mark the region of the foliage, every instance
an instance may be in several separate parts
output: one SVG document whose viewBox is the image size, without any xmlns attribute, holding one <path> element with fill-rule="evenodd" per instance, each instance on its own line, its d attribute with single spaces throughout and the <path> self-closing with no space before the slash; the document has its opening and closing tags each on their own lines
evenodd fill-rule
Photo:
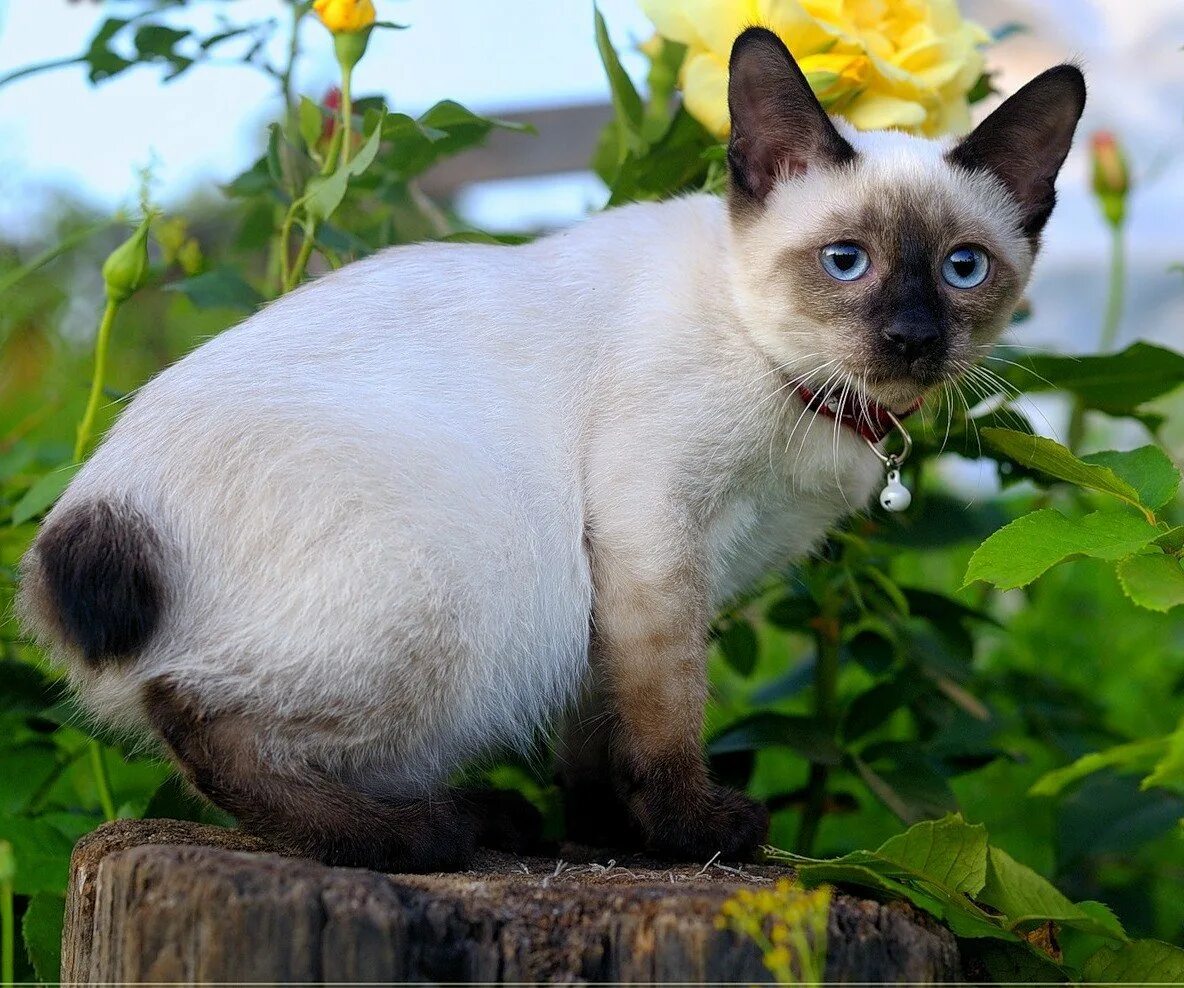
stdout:
<svg viewBox="0 0 1184 988">
<path fill-rule="evenodd" d="M 707 745 L 717 776 L 765 800 L 773 814 L 772 840 L 797 862 L 803 884 L 840 883 L 911 901 L 948 921 L 986 972 L 1013 981 L 1081 976 L 1111 981 L 1167 976 L 1183 926 L 1181 819 L 1184 815 L 1184 585 L 1177 469 L 1163 439 L 1178 421 L 1184 355 L 1148 342 L 1113 353 L 1067 356 L 1003 346 L 913 422 L 912 508 L 904 517 L 861 514 L 834 535 L 818 558 L 774 577 L 718 616 L 711 661 L 716 700 L 709 713 Z M 103 434 L 120 399 L 168 363 L 317 271 L 332 269 L 387 245 L 426 239 L 516 240 L 466 228 L 448 203 L 429 200 L 416 181 L 437 163 L 514 127 L 446 100 L 414 117 L 376 96 L 296 96 L 291 83 L 309 5 L 277 1 L 278 17 L 199 33 L 184 18 L 203 0 L 139 1 L 100 23 L 86 53 L 63 61 L 84 67 L 95 85 L 143 65 L 159 68 L 165 80 L 235 57 L 274 78 L 282 107 L 254 162 L 212 199 L 151 220 L 148 265 L 98 341 L 79 330 L 76 299 L 94 304 L 82 327 L 98 326 L 105 299 L 99 266 L 124 237 L 128 221 L 66 209 L 40 245 L 0 245 L 0 655 L 0 847 L 10 849 L 13 929 L 25 948 L 14 957 L 15 977 L 53 981 L 69 854 L 75 840 L 108 818 L 149 815 L 228 822 L 196 798 L 136 739 L 105 736 L 81 720 L 60 682 L 10 619 L 20 557 L 42 516 L 72 477 L 89 392 L 100 396 L 85 439 Z M 599 15 L 593 31 L 609 80 L 614 109 L 593 161 L 613 205 L 725 186 L 724 148 L 682 107 L 675 90 L 687 49 L 667 40 L 647 45 L 650 67 L 644 94 L 624 70 Z M 1065 445 L 1035 435 L 1024 398 L 1036 392 L 1070 403 L 1081 426 Z M 998 477 L 999 494 L 969 505 L 947 474 L 969 459 Z M 558 797 L 545 770 L 501 766 L 490 777 L 550 804 Z M 801 975 L 808 951 L 789 944 L 778 976 Z M 319 58 L 334 58 L 333 40 L 307 18 Z M 289 43 L 284 61 L 273 63 L 268 40 L 283 32 Z"/>
<path fill-rule="evenodd" d="M 1041 876 L 989 842 L 985 826 L 968 824 L 957 814 L 933 821 L 924 821 L 891 838 L 874 851 L 854 851 L 836 859 L 822 860 L 770 849 L 770 857 L 796 865 L 799 882 L 808 887 L 837 882 L 860 887 L 879 895 L 905 899 L 947 923 L 958 936 L 973 942 L 963 947 L 985 967 L 988 975 L 1003 981 L 1021 970 L 1046 981 L 1076 978 L 1114 982 L 1141 982 L 1152 969 L 1161 983 L 1184 981 L 1184 950 L 1156 941 L 1132 941 L 1110 909 L 1096 901 L 1073 903 Z M 984 950 L 977 950 L 983 940 L 991 941 Z"/>
</svg>

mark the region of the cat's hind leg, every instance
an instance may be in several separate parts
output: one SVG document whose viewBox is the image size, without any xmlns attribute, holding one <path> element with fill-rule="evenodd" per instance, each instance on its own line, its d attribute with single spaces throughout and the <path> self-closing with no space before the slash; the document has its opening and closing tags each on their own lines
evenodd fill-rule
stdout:
<svg viewBox="0 0 1184 988">
<path fill-rule="evenodd" d="M 256 718 L 233 712 L 207 712 L 198 699 L 165 677 L 147 682 L 142 695 L 150 724 L 170 749 L 188 779 L 210 801 L 236 818 L 243 830 L 259 836 L 284 853 L 315 858 L 328 864 L 362 867 L 391 872 L 421 872 L 458 869 L 468 864 L 478 841 L 490 827 L 488 818 L 482 819 L 476 803 L 448 790 L 408 796 L 369 791 L 306 759 L 296 762 L 289 757 L 278 763 L 267 752 Z"/>
</svg>

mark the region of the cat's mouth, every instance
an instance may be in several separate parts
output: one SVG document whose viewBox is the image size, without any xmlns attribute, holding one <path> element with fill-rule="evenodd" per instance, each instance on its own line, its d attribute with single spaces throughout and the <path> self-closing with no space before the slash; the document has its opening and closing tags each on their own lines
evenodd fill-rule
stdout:
<svg viewBox="0 0 1184 988">
<path fill-rule="evenodd" d="M 950 379 L 951 375 L 944 373 L 915 373 L 906 375 L 878 374 L 865 371 L 859 377 L 863 394 L 872 401 L 901 415 L 924 400 L 936 389 Z"/>
</svg>

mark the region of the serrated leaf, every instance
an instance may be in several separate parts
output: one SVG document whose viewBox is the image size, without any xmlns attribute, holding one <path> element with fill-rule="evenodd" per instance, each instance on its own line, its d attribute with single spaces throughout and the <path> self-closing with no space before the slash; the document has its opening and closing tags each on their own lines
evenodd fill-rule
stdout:
<svg viewBox="0 0 1184 988">
<path fill-rule="evenodd" d="M 1169 457 L 1158 446 L 1148 445 L 1129 451 L 1102 451 L 1082 457 L 1083 462 L 1106 467 L 1136 490 L 1142 504 L 1155 511 L 1176 497 L 1182 476 Z"/>
<path fill-rule="evenodd" d="M 1165 612 L 1184 603 L 1184 570 L 1179 559 L 1171 555 L 1158 553 L 1132 556 L 1119 562 L 1117 569 L 1118 576 L 1125 593 L 1134 603 L 1149 610 Z"/>
<path fill-rule="evenodd" d="M 1032 371 L 1020 383 L 1026 391 L 1064 390 L 1079 397 L 1087 407 L 1115 415 L 1130 415 L 1141 405 L 1175 390 L 1184 380 L 1184 355 L 1170 349 L 1139 341 L 1119 353 L 1098 355 L 1066 356 L 1043 354 L 1020 358 Z"/>
<path fill-rule="evenodd" d="M 815 719 L 803 716 L 768 712 L 760 712 L 745 717 L 721 730 L 707 745 L 710 754 L 717 755 L 740 751 L 759 750 L 781 746 L 790 748 L 813 762 L 832 766 L 842 763 L 842 752 L 832 735 Z"/>
<path fill-rule="evenodd" d="M 1137 490 L 1108 467 L 1085 462 L 1059 443 L 1047 438 L 1006 429 L 984 428 L 980 434 L 989 444 L 1019 464 L 1081 487 L 1110 495 L 1142 509 L 1143 505 Z"/>
<path fill-rule="evenodd" d="M 375 158 L 382 140 L 384 128 L 380 119 L 363 145 L 349 162 L 341 165 L 328 177 L 319 176 L 309 181 L 305 210 L 315 222 L 322 222 L 328 219 L 340 205 L 345 196 L 350 179 L 359 176 L 367 170 Z"/>
<path fill-rule="evenodd" d="M 244 280 L 234 268 L 223 267 L 162 286 L 164 290 L 178 292 L 186 296 L 197 309 L 225 308 L 252 312 L 262 304 L 264 300 L 261 294 Z"/>
<path fill-rule="evenodd" d="M 21 525 L 36 518 L 48 510 L 62 494 L 80 468 L 82 464 L 73 464 L 54 470 L 42 477 L 30 487 L 12 509 L 12 525 Z"/>
<path fill-rule="evenodd" d="M 987 857 L 986 882 L 976 900 L 1003 913 L 1008 928 L 1019 931 L 1050 921 L 1094 935 L 1113 939 L 1126 940 L 1125 932 L 1114 916 L 1105 909 L 1086 909 L 1072 902 L 1044 878 L 997 847 L 990 847 Z"/>
<path fill-rule="evenodd" d="M 319 142 L 323 132 L 323 121 L 321 108 L 313 101 L 305 96 L 301 96 L 298 112 L 298 122 L 300 134 L 307 148 L 313 148 Z"/>
<path fill-rule="evenodd" d="M 1001 589 L 1012 589 L 1025 586 L 1054 566 L 1077 555 L 1113 561 L 1123 559 L 1147 547 L 1162 533 L 1145 520 L 1129 514 L 1114 512 L 1096 512 L 1079 519 L 1069 519 L 1053 509 L 1041 509 L 1020 518 L 1001 529 L 981 544 L 970 559 L 964 581 L 964 587 L 981 580 L 992 584 Z"/>
<path fill-rule="evenodd" d="M 22 934 L 27 954 L 40 981 L 46 984 L 57 984 L 60 979 L 61 950 L 65 908 L 65 896 L 44 892 L 38 892 L 30 898 L 22 919 Z"/>
<path fill-rule="evenodd" d="M 1184 950 L 1157 940 L 1137 940 L 1115 948 L 1104 947 L 1089 957 L 1083 967 L 1083 981 L 1098 985 L 1133 984 L 1149 985 L 1160 984 L 1170 985 L 1184 982 Z"/>
<path fill-rule="evenodd" d="M 813 859 L 770 848 L 768 856 L 793 863 L 800 881 L 809 887 L 826 881 L 857 884 L 906 899 L 947 922 L 958 936 L 993 937 L 1014 942 L 1020 939 L 972 901 L 971 896 L 981 889 L 986 880 L 987 834 L 982 825 L 968 825 L 960 817 L 951 815 L 936 821 L 924 821 L 884 843 L 877 851 L 856 851 L 832 860 Z"/>
<path fill-rule="evenodd" d="M 1142 773 L 1151 770 L 1157 761 L 1167 753 L 1167 739 L 1155 738 L 1118 745 L 1101 752 L 1093 752 L 1083 756 L 1066 766 L 1047 773 L 1039 778 L 1028 790 L 1030 796 L 1056 796 L 1073 783 L 1105 769 Z"/>
</svg>

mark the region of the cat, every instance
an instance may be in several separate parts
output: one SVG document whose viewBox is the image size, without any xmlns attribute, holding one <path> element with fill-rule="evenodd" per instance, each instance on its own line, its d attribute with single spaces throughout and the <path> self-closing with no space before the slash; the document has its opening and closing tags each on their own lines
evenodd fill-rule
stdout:
<svg viewBox="0 0 1184 988">
<path fill-rule="evenodd" d="M 284 850 L 342 864 L 411 871 L 463 867 L 479 842 L 515 846 L 531 823 L 505 796 L 450 786 L 456 771 L 497 747 L 523 748 L 561 721 L 556 755 L 572 818 L 591 839 L 620 829 L 666 857 L 745 859 L 765 840 L 769 817 L 760 804 L 711 780 L 700 749 L 712 609 L 774 568 L 809 555 L 837 521 L 866 505 L 883 473 L 864 424 L 907 409 L 983 355 L 1007 323 L 1026 285 L 1086 95 L 1081 71 L 1061 64 L 1026 84 L 957 144 L 892 132 L 860 133 L 828 117 L 784 44 L 770 31 L 751 27 L 737 38 L 730 58 L 729 192 L 619 207 L 524 246 L 432 244 L 387 249 L 289 293 L 164 371 L 140 391 L 51 512 L 22 563 L 21 615 L 66 669 L 84 705 L 104 723 L 153 732 L 200 793 Z"/>
</svg>

